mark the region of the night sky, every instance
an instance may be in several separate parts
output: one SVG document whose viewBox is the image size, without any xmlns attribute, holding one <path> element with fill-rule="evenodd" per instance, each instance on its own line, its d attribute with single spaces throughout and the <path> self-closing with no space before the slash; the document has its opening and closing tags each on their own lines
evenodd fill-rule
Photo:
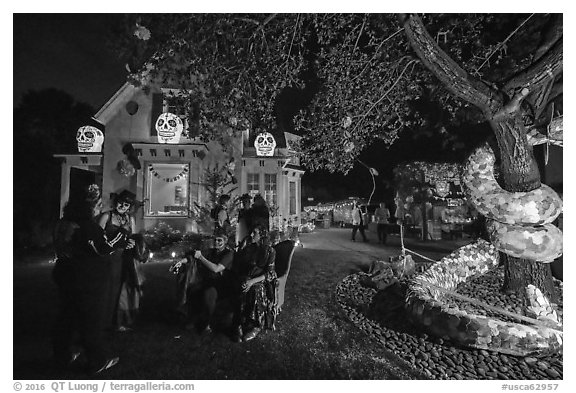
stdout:
<svg viewBox="0 0 576 393">
<path fill-rule="evenodd" d="M 29 90 L 36 90 L 52 87 L 60 89 L 68 93 L 77 100 L 89 104 L 97 111 L 124 83 L 127 73 L 123 65 L 106 46 L 105 35 L 107 26 L 114 22 L 115 16 L 103 14 L 14 14 L 14 85 L 13 98 L 14 106 L 18 105 L 22 94 Z"/>
</svg>

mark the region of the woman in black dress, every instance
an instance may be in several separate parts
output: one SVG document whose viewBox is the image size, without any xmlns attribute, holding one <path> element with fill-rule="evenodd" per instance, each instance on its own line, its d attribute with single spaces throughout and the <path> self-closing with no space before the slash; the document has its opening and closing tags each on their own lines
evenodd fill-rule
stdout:
<svg viewBox="0 0 576 393">
<path fill-rule="evenodd" d="M 257 225 L 252 231 L 248 240 L 242 248 L 238 251 L 234 261 L 233 269 L 238 277 L 238 301 L 234 316 L 234 341 L 247 341 L 256 337 L 263 328 L 273 330 L 275 326 L 276 310 L 275 304 L 278 281 L 275 269 L 275 251 L 269 244 L 267 231 L 263 225 Z"/>
<path fill-rule="evenodd" d="M 120 233 L 128 237 L 133 233 L 135 225 L 133 217 L 130 214 L 130 210 L 135 202 L 135 194 L 124 189 L 120 194 L 113 194 L 113 209 L 100 215 L 99 223 L 100 227 L 104 230 L 108 238 L 113 238 Z M 126 274 L 122 274 L 127 270 L 123 261 L 123 248 L 118 246 L 110 256 L 111 261 L 112 275 L 110 291 L 108 295 L 108 310 L 109 318 L 108 327 L 122 332 L 130 329 L 123 325 L 124 312 L 119 310 L 120 297 L 122 285 L 126 278 Z"/>
<path fill-rule="evenodd" d="M 77 359 L 79 353 L 74 353 L 72 346 L 74 333 L 79 332 L 81 340 L 81 345 L 85 351 L 89 373 L 99 373 L 117 364 L 120 358 L 110 356 L 107 342 L 104 338 L 107 298 L 111 281 L 110 255 L 116 247 L 132 248 L 133 244 L 124 234 L 119 233 L 113 238 L 107 238 L 104 232 L 94 219 L 101 211 L 102 202 L 97 185 L 91 185 L 87 190 L 72 197 L 65 209 L 63 220 L 59 225 L 64 225 L 73 231 L 56 231 L 56 244 L 65 245 L 66 251 L 58 261 L 55 267 L 54 276 L 62 302 L 60 315 L 54 333 L 54 350 L 57 361 L 67 364 Z M 63 233 L 69 234 L 66 238 L 58 238 Z"/>
</svg>

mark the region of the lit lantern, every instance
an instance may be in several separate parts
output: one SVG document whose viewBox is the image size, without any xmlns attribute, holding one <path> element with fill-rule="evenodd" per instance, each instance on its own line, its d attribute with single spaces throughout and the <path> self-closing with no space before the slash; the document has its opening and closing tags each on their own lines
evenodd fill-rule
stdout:
<svg viewBox="0 0 576 393">
<path fill-rule="evenodd" d="M 95 127 L 91 126 L 83 126 L 78 129 L 76 137 L 78 147 L 78 151 L 82 153 L 87 152 L 96 152 L 98 153 L 102 151 L 102 147 L 104 140 L 104 135 L 101 130 Z"/>
<path fill-rule="evenodd" d="M 257 156 L 273 156 L 276 145 L 276 142 L 274 138 L 271 133 L 266 132 L 258 134 L 255 140 L 254 144 L 256 151 Z"/>
<path fill-rule="evenodd" d="M 155 126 L 158 136 L 158 142 L 163 143 L 178 144 L 183 131 L 183 124 L 182 119 L 178 116 L 174 114 L 170 113 L 161 113 L 156 122 Z"/>
</svg>

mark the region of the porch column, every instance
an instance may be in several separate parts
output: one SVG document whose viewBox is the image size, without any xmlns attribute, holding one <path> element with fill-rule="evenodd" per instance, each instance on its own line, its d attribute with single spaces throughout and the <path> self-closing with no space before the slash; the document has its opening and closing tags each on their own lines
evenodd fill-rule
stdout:
<svg viewBox="0 0 576 393">
<path fill-rule="evenodd" d="M 66 159 L 64 157 L 61 166 L 61 178 L 60 201 L 60 217 L 64 216 L 63 215 L 63 210 L 69 198 L 70 190 L 70 176 L 71 168 Z"/>
</svg>

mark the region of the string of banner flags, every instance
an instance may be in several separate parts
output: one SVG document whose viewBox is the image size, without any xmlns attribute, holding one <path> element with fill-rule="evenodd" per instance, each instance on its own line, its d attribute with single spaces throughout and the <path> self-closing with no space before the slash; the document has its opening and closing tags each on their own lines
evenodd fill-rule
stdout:
<svg viewBox="0 0 576 393">
<path fill-rule="evenodd" d="M 171 177 L 164 177 L 162 176 L 154 169 L 153 164 L 149 164 L 148 167 L 149 171 L 157 178 L 169 183 L 177 181 L 187 176 L 189 171 L 189 169 L 187 165 L 184 166 L 182 170 L 178 175 Z"/>
</svg>

